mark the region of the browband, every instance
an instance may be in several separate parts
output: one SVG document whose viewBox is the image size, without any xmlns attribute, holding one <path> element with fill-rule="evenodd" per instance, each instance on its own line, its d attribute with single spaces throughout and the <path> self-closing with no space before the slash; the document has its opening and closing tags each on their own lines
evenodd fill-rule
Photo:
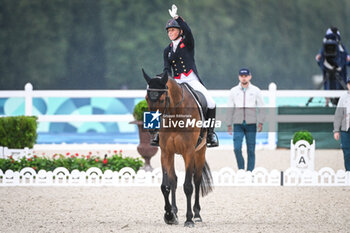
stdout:
<svg viewBox="0 0 350 233">
<path fill-rule="evenodd" d="M 155 91 L 162 92 L 160 91 L 164 92 L 162 91 L 168 91 L 167 87 L 166 89 L 159 89 L 151 88 L 147 88 L 147 91 Z"/>
</svg>

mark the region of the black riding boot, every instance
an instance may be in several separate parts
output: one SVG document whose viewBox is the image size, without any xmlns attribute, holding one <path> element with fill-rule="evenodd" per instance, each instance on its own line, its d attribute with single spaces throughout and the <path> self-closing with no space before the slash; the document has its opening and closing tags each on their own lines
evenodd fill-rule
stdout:
<svg viewBox="0 0 350 233">
<path fill-rule="evenodd" d="M 215 126 L 215 122 L 216 108 L 212 108 L 214 109 L 208 109 L 207 112 L 207 117 L 210 122 L 210 127 L 208 128 L 207 141 L 207 147 L 216 147 L 220 144 L 219 143 L 216 133 L 214 131 Z"/>
<path fill-rule="evenodd" d="M 152 133 L 151 134 L 151 140 L 150 145 L 153 146 L 159 146 L 159 132 L 160 131 L 156 130 Z"/>
</svg>

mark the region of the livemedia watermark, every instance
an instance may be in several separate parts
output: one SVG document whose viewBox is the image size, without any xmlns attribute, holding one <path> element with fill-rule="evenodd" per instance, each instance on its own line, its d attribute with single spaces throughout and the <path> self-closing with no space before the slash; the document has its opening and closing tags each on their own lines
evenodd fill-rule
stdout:
<svg viewBox="0 0 350 233">
<path fill-rule="evenodd" d="M 185 129 L 204 128 L 221 127 L 222 123 L 221 120 L 211 120 L 213 119 L 200 120 L 195 118 L 190 114 L 163 114 L 158 111 L 144 112 L 144 116 L 143 127 L 145 129 L 158 129 L 162 128 L 167 129 L 171 129 L 180 128 Z"/>
</svg>

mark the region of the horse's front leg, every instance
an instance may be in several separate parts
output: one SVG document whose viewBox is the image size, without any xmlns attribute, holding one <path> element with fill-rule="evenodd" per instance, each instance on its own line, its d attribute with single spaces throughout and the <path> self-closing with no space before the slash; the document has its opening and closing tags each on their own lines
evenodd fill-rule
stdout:
<svg viewBox="0 0 350 233">
<path fill-rule="evenodd" d="M 165 208 L 164 206 L 165 211 L 164 218 L 165 223 L 170 224 L 178 224 L 177 214 L 177 210 L 175 198 L 176 198 L 175 194 L 176 188 L 176 183 L 177 178 L 176 178 L 173 166 L 174 166 L 172 162 L 172 169 L 169 164 L 168 162 L 167 164 L 168 158 L 165 158 L 164 154 L 162 152 L 162 162 L 163 178 L 161 188 L 161 190 L 163 194 L 165 202 Z M 169 198 L 170 191 L 172 191 L 172 199 L 173 207 L 170 203 Z"/>
</svg>

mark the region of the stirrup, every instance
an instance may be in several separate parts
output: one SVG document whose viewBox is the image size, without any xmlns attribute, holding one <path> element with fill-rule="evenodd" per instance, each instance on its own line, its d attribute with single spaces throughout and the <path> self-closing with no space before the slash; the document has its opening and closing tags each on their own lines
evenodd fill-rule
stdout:
<svg viewBox="0 0 350 233">
<path fill-rule="evenodd" d="M 210 132 L 209 134 L 208 132 L 207 139 L 207 147 L 218 147 L 219 145 L 218 137 L 217 136 L 215 132 Z"/>
<path fill-rule="evenodd" d="M 159 135 L 157 132 L 155 135 L 151 140 L 150 145 L 153 146 L 159 146 Z"/>
</svg>

